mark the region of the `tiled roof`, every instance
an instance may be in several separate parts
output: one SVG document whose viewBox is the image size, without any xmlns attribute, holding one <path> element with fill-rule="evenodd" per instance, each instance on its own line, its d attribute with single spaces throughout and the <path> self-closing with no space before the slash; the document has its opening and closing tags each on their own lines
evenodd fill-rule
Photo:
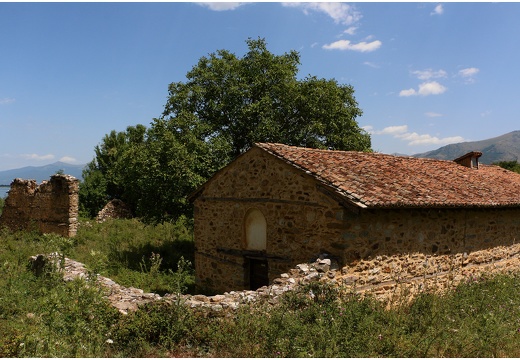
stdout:
<svg viewBox="0 0 520 360">
<path fill-rule="evenodd" d="M 496 166 L 480 164 L 478 169 L 466 167 L 451 161 L 388 155 L 379 153 L 371 153 L 323 150 L 297 147 L 271 143 L 259 143 L 255 145 L 287 163 L 306 172 L 321 183 L 330 187 L 350 202 L 362 208 L 401 207 L 503 207 L 520 206 L 520 175 Z"/>
</svg>

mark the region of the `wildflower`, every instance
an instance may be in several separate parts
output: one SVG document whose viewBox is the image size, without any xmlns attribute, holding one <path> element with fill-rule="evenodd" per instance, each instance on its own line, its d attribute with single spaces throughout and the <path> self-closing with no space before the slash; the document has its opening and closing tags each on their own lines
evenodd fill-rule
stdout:
<svg viewBox="0 0 520 360">
<path fill-rule="evenodd" d="M 378 337 L 379 340 L 382 340 L 382 334 L 379 334 Z"/>
<path fill-rule="evenodd" d="M 111 344 L 113 344 L 113 340 L 112 339 L 108 339 L 107 338 L 106 343 Z"/>
</svg>

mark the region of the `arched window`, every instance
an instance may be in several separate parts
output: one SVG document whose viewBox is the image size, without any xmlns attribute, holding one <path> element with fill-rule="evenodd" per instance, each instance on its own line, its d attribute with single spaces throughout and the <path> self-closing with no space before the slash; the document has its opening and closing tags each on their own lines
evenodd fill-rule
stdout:
<svg viewBox="0 0 520 360">
<path fill-rule="evenodd" d="M 249 209 L 246 215 L 244 223 L 245 229 L 245 245 L 247 250 L 252 250 L 265 251 L 267 243 L 267 235 L 266 220 L 264 216 L 260 210 L 256 209 Z"/>
</svg>

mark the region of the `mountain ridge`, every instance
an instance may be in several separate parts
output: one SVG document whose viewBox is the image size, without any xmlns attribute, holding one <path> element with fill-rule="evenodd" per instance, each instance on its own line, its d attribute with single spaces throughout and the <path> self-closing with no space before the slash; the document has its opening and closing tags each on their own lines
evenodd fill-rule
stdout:
<svg viewBox="0 0 520 360">
<path fill-rule="evenodd" d="M 86 164 L 76 165 L 58 161 L 50 164 L 39 166 L 28 166 L 20 168 L 0 171 L 0 185 L 10 185 L 12 181 L 16 178 L 29 179 L 33 179 L 40 183 L 45 180 L 47 180 L 53 175 L 62 169 L 65 174 L 71 175 L 77 178 L 81 181 L 82 179 L 82 172 Z"/>
<path fill-rule="evenodd" d="M 412 157 L 437 159 L 442 160 L 453 160 L 463 155 L 472 151 L 479 151 L 483 153 L 478 162 L 485 164 L 490 164 L 502 161 L 520 161 L 520 130 L 516 130 L 499 136 L 478 141 L 465 142 L 446 145 L 434 150 L 422 153 L 411 155 Z"/>
</svg>

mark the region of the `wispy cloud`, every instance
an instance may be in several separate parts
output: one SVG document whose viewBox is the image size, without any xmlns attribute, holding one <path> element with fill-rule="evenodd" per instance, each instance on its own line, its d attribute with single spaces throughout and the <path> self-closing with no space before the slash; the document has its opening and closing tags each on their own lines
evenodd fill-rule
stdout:
<svg viewBox="0 0 520 360">
<path fill-rule="evenodd" d="M 15 102 L 15 99 L 13 98 L 0 98 L 0 105 L 7 105 Z"/>
<path fill-rule="evenodd" d="M 381 47 L 382 43 L 378 40 L 373 41 L 369 43 L 365 42 L 353 43 L 348 40 L 340 40 L 323 46 L 323 49 L 330 50 L 346 50 L 362 52 L 369 52 L 374 51 Z"/>
<path fill-rule="evenodd" d="M 373 130 L 372 126 L 367 126 L 363 128 L 372 134 L 379 135 L 390 135 L 395 138 L 400 139 L 407 142 L 408 146 L 419 145 L 444 145 L 462 142 L 466 140 L 460 136 L 456 136 L 440 138 L 429 134 L 419 134 L 416 132 L 409 132 L 408 125 L 399 125 L 395 126 L 390 126 L 378 131 Z"/>
<path fill-rule="evenodd" d="M 347 35 L 354 36 L 358 29 L 357 23 L 361 20 L 362 15 L 353 5 L 337 2 L 285 2 L 281 5 L 288 7 L 300 8 L 307 16 L 312 12 L 323 13 L 330 17 L 335 23 L 343 25 L 348 27 L 339 36 Z M 345 50 L 361 52 L 369 52 L 374 51 L 380 48 L 382 44 L 380 40 L 371 41 L 374 37 L 370 36 L 362 41 L 356 43 L 348 40 L 340 40 L 322 46 L 323 49 L 330 50 Z"/>
<path fill-rule="evenodd" d="M 443 114 L 432 112 L 427 112 L 424 114 L 428 117 L 442 117 L 443 115 Z"/>
<path fill-rule="evenodd" d="M 69 156 L 65 156 L 59 159 L 60 162 L 69 163 L 76 163 L 77 161 L 78 160 L 73 157 Z"/>
<path fill-rule="evenodd" d="M 431 15 L 442 15 L 444 13 L 444 9 L 442 4 L 438 4 L 430 14 Z"/>
<path fill-rule="evenodd" d="M 408 128 L 408 126 L 406 125 L 399 125 L 397 126 L 393 126 L 385 127 L 383 130 L 374 132 L 375 134 L 382 135 L 390 135 L 401 134 L 407 132 Z"/>
<path fill-rule="evenodd" d="M 355 34 L 357 29 L 358 29 L 358 27 L 352 26 L 343 31 L 343 33 L 349 35 L 353 35 Z"/>
<path fill-rule="evenodd" d="M 486 110 L 488 111 L 485 111 L 481 113 L 480 114 L 481 117 L 486 117 L 492 114 L 492 111 L 490 110 Z"/>
<path fill-rule="evenodd" d="M 471 83 L 475 82 L 475 78 L 476 74 L 478 74 L 480 70 L 478 68 L 472 67 L 471 68 L 467 68 L 459 70 L 458 74 L 456 75 L 462 78 L 463 78 L 466 83 Z"/>
<path fill-rule="evenodd" d="M 199 2 L 198 4 L 205 7 L 209 8 L 210 10 L 217 11 L 223 11 L 234 10 L 241 6 L 245 4 L 244 2 Z"/>
<path fill-rule="evenodd" d="M 363 62 L 363 64 L 373 68 L 380 68 L 380 66 L 374 63 L 368 61 L 364 61 L 366 62 Z"/>
<path fill-rule="evenodd" d="M 411 88 L 409 89 L 402 90 L 399 92 L 399 96 L 401 97 L 405 97 L 417 95 L 417 91 L 415 89 Z"/>
<path fill-rule="evenodd" d="M 402 97 L 416 96 L 418 95 L 422 96 L 437 95 L 444 93 L 447 89 L 446 87 L 435 81 L 425 82 L 420 84 L 418 89 L 416 90 L 412 88 L 403 90 L 400 91 L 399 96 Z"/>
<path fill-rule="evenodd" d="M 307 16 L 311 11 L 324 13 L 333 19 L 335 23 L 348 26 L 353 24 L 360 20 L 362 17 L 361 13 L 356 10 L 354 6 L 348 4 L 336 2 L 331 3 L 321 2 L 312 2 L 308 3 L 296 2 L 284 2 L 282 6 L 301 8 Z"/>
<path fill-rule="evenodd" d="M 442 70 L 443 69 L 439 70 L 427 69 L 425 70 L 416 70 L 411 72 L 411 74 L 421 80 L 428 80 L 434 78 L 445 78 L 447 75 L 446 71 Z"/>
<path fill-rule="evenodd" d="M 473 68 L 469 68 L 463 69 L 459 71 L 459 75 L 463 77 L 471 77 L 475 75 L 479 72 L 479 69 L 477 68 L 471 67 Z"/>
<path fill-rule="evenodd" d="M 41 161 L 48 160 L 52 160 L 56 157 L 52 154 L 48 154 L 44 155 L 34 154 L 22 154 L 18 157 L 20 157 L 27 160 L 34 160 Z"/>
</svg>

